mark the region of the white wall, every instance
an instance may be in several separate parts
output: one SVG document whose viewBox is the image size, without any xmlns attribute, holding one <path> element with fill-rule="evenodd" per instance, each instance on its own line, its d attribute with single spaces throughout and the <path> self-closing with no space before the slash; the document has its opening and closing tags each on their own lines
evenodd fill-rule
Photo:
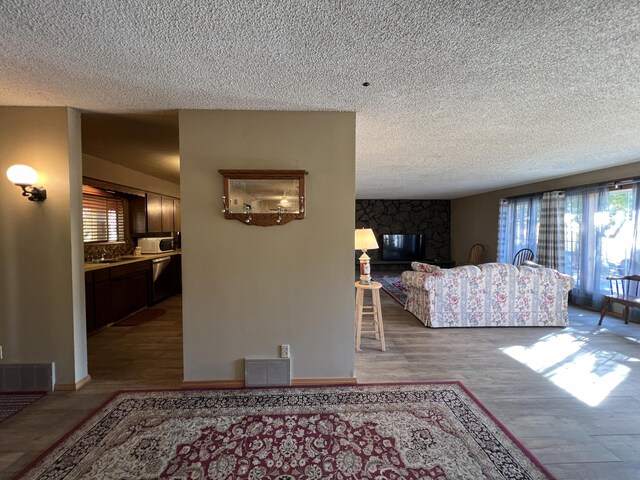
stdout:
<svg viewBox="0 0 640 480">
<path fill-rule="evenodd" d="M 83 174 L 84 176 L 146 191 L 165 195 L 180 198 L 180 185 L 175 184 L 111 162 L 86 154 L 82 154 Z"/>
<path fill-rule="evenodd" d="M 83 347 L 85 333 L 84 282 L 81 230 L 79 210 L 81 202 L 80 119 L 78 112 L 65 108 L 44 108 L 0 107 L 0 342 L 4 347 L 4 362 L 56 362 L 57 383 L 73 384 L 87 374 L 86 351 Z M 8 167 L 17 163 L 29 164 L 41 174 L 39 184 L 46 186 L 48 199 L 40 203 L 31 202 L 21 196 L 21 190 L 9 182 L 5 174 Z"/>
<path fill-rule="evenodd" d="M 354 378 L 354 257 L 353 243 L 355 208 L 355 114 L 330 112 L 266 112 L 198 111 L 180 111 L 180 143 L 182 196 L 183 260 L 184 372 L 186 381 L 237 380 L 243 378 L 243 357 L 272 358 L 277 356 L 279 344 L 291 344 L 293 378 Z M 222 179 L 217 169 L 307 169 L 307 217 L 281 226 L 266 227 L 248 226 L 234 220 L 225 220 L 221 212 Z"/>
</svg>

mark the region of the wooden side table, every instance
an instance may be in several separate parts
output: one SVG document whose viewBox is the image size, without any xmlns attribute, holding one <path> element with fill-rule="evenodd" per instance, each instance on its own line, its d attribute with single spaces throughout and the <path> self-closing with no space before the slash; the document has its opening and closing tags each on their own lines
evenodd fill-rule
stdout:
<svg viewBox="0 0 640 480">
<path fill-rule="evenodd" d="M 357 281 L 355 282 L 356 292 L 356 304 L 355 317 L 356 337 L 355 341 L 357 350 L 360 350 L 361 337 L 362 331 L 362 319 L 363 315 L 373 315 L 375 337 L 381 342 L 381 351 L 386 351 L 383 322 L 381 309 L 380 294 L 381 283 L 377 282 L 373 282 L 369 285 L 361 284 Z M 365 291 L 370 291 L 372 295 L 372 306 L 364 305 L 364 295 Z"/>
</svg>

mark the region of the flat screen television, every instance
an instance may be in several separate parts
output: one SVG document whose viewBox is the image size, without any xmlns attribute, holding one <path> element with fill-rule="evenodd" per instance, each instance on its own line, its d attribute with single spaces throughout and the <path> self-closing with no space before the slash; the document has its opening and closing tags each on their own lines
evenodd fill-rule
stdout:
<svg viewBox="0 0 640 480">
<path fill-rule="evenodd" d="M 383 234 L 382 256 L 382 260 L 393 261 L 405 261 L 422 260 L 424 257 L 424 238 L 423 234 Z"/>
</svg>

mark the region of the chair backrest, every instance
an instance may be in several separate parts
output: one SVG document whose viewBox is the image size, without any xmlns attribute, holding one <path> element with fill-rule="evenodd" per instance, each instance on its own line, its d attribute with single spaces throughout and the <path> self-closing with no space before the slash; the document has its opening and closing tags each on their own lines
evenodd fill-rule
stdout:
<svg viewBox="0 0 640 480">
<path fill-rule="evenodd" d="M 474 244 L 471 248 L 468 255 L 467 264 L 471 264 L 475 265 L 479 264 L 485 247 L 481 244 Z"/>
<path fill-rule="evenodd" d="M 532 250 L 527 248 L 524 248 L 517 252 L 514 257 L 512 264 L 516 266 L 519 266 L 522 262 L 527 261 L 533 261 L 534 257 L 534 254 Z"/>
<path fill-rule="evenodd" d="M 611 293 L 613 295 L 625 297 L 633 297 L 638 298 L 640 291 L 640 276 L 636 275 L 627 275 L 629 276 L 617 277 L 605 277 L 609 280 Z"/>
</svg>

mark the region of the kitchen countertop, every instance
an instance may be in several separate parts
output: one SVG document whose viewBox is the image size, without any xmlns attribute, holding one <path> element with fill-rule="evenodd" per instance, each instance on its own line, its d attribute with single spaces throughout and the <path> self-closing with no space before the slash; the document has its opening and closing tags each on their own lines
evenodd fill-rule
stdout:
<svg viewBox="0 0 640 480">
<path fill-rule="evenodd" d="M 110 263 L 99 263 L 85 262 L 85 272 L 108 268 L 114 267 L 122 265 L 145 261 L 163 257 L 182 254 L 181 249 L 165 252 L 158 254 L 144 254 L 140 256 L 136 256 L 130 255 L 121 257 L 121 260 Z"/>
</svg>

